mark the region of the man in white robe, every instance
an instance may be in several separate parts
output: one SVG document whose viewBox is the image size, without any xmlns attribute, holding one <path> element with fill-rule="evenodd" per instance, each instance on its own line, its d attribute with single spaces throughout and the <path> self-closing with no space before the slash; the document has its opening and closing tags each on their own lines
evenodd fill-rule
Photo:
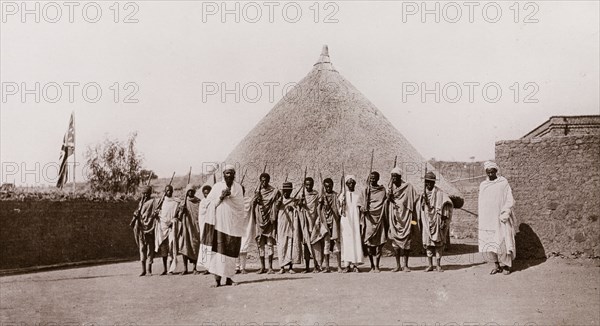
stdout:
<svg viewBox="0 0 600 326">
<path fill-rule="evenodd" d="M 483 181 L 480 185 L 478 206 L 479 222 L 479 252 L 483 252 L 488 261 L 494 262 L 495 266 L 491 273 L 494 274 L 501 272 L 506 275 L 510 274 L 510 269 L 512 262 L 516 255 L 515 236 L 516 219 L 513 211 L 514 201 L 511 188 L 506 178 L 497 175 L 499 168 L 494 162 L 487 161 L 484 166 L 488 179 Z"/>
<path fill-rule="evenodd" d="M 362 241 L 360 231 L 360 210 L 363 200 L 360 192 L 355 191 L 356 180 L 352 174 L 345 177 L 345 193 L 339 194 L 340 209 L 341 255 L 346 267 L 343 272 L 354 271 L 352 272 L 360 272 L 356 265 L 362 263 L 363 254 L 362 247 Z"/>
<path fill-rule="evenodd" d="M 179 204 L 179 200 L 172 197 L 173 193 L 173 188 L 170 184 L 165 187 L 165 194 L 162 203 L 158 203 L 158 212 L 154 213 L 158 215 L 158 219 L 156 219 L 155 234 L 155 256 L 162 257 L 164 269 L 162 275 L 167 275 L 167 260 L 169 260 L 170 267 L 169 271 L 173 273 L 176 267 L 177 248 L 178 244 L 175 235 L 174 229 L 178 228 L 177 219 L 175 218 L 177 210 Z"/>
<path fill-rule="evenodd" d="M 223 180 L 215 184 L 205 201 L 207 201 L 206 212 L 206 218 L 204 228 L 204 236 L 201 240 L 202 245 L 199 259 L 208 269 L 210 273 L 215 275 L 216 287 L 221 286 L 221 278 L 227 279 L 224 285 L 235 285 L 231 278 L 235 274 L 236 260 L 239 256 L 241 244 L 241 238 L 244 232 L 245 223 L 243 190 L 240 184 L 234 181 L 235 177 L 234 165 L 226 165 L 223 174 Z"/>
</svg>

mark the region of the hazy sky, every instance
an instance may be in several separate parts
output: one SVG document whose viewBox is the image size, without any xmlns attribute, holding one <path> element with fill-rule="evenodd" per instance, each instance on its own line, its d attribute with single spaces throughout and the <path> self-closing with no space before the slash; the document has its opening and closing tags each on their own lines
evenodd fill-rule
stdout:
<svg viewBox="0 0 600 326">
<path fill-rule="evenodd" d="M 285 86 L 303 79 L 317 60 L 323 44 L 328 44 L 334 67 L 380 109 L 396 128 L 428 159 L 468 161 L 494 158 L 494 141 L 519 138 L 554 115 L 599 114 L 599 38 L 599 1 L 595 1 L 497 2 L 426 2 L 427 9 L 419 2 L 367 1 L 227 2 L 224 9 L 221 2 L 147 1 L 120 2 L 116 7 L 113 1 L 77 2 L 71 7 L 62 2 L 30 2 L 23 9 L 20 2 L 2 1 L 0 77 L 2 83 L 1 138 L 2 182 L 54 184 L 55 165 L 71 111 L 75 111 L 78 162 L 84 162 L 85 147 L 101 141 L 106 137 L 125 139 L 130 132 L 138 131 L 138 146 L 144 157 L 145 166 L 163 176 L 186 173 L 191 164 L 198 173 L 202 162 L 223 160 L 234 147 L 281 98 Z M 35 12 L 35 3 L 39 4 L 39 24 L 34 14 L 21 15 L 26 8 Z M 434 13 L 421 16 L 422 9 L 434 10 L 439 5 L 439 24 Z M 92 103 L 98 87 L 103 92 L 96 103 Z M 435 83 L 439 83 L 439 104 L 435 99 Z M 37 161 L 42 177 L 34 179 Z M 431 91 L 422 102 L 423 86 Z M 70 85 L 74 89 L 72 104 L 69 98 Z M 86 98 L 81 89 L 87 84 Z M 223 9 L 231 10 L 222 18 Z M 469 89 L 474 90 L 471 104 Z M 235 98 L 237 82 L 239 102 Z M 222 86 L 232 91 L 224 94 Z"/>
</svg>

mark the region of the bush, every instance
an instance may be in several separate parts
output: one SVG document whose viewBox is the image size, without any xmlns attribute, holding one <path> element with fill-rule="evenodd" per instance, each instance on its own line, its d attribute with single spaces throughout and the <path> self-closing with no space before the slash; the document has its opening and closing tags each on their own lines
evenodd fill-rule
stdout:
<svg viewBox="0 0 600 326">
<path fill-rule="evenodd" d="M 89 170 L 89 182 L 93 191 L 112 193 L 112 194 L 121 193 L 135 193 L 142 179 L 142 171 L 141 167 L 142 159 L 135 146 L 137 133 L 132 133 L 125 143 L 115 139 L 110 139 L 106 138 L 102 144 L 97 144 L 93 147 L 88 147 L 86 154 L 87 163 Z"/>
</svg>

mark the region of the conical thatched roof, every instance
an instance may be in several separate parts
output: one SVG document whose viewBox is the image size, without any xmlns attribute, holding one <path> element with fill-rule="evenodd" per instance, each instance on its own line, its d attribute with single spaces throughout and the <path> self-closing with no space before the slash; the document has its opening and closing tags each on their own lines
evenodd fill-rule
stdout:
<svg viewBox="0 0 600 326">
<path fill-rule="evenodd" d="M 425 160 L 394 126 L 390 123 L 376 107 L 335 69 L 330 60 L 327 46 L 324 46 L 318 61 L 308 75 L 304 78 L 279 101 L 275 106 L 249 133 L 227 157 L 226 162 L 237 165 L 241 171 L 247 170 L 244 185 L 249 186 L 255 185 L 259 175 L 267 163 L 267 172 L 271 174 L 273 184 L 280 186 L 286 175 L 296 189 L 307 165 L 308 175 L 314 177 L 316 185 L 320 185 L 318 172 L 320 169 L 323 178 L 331 177 L 335 184 L 335 191 L 339 190 L 343 163 L 346 174 L 356 175 L 359 187 L 364 186 L 369 171 L 371 152 L 374 148 L 373 170 L 381 173 L 380 183 L 387 185 L 396 154 L 398 165 L 404 172 L 402 176 L 419 189 L 422 189 Z M 457 190 L 443 179 L 440 174 L 435 171 L 440 179 L 438 185 L 452 194 L 458 194 Z M 428 164 L 428 171 L 434 171 L 433 167 Z M 238 172 L 238 181 L 243 173 Z"/>
</svg>

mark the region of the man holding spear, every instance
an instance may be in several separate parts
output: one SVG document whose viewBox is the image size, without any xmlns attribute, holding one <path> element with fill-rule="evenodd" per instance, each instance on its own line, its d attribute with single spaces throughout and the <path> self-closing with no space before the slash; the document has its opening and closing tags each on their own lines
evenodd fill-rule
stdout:
<svg viewBox="0 0 600 326">
<path fill-rule="evenodd" d="M 155 212 L 156 219 L 155 232 L 155 248 L 156 256 L 162 257 L 164 269 L 162 275 L 167 275 L 167 260 L 170 260 L 169 264 L 173 265 L 171 271 L 174 269 L 177 249 L 177 244 L 173 230 L 177 208 L 179 204 L 179 200 L 172 197 L 173 193 L 173 188 L 170 183 L 165 188 L 164 195 Z"/>
<path fill-rule="evenodd" d="M 142 276 L 146 275 L 146 262 L 148 262 L 148 274 L 152 275 L 152 265 L 154 256 L 155 234 L 155 223 L 152 215 L 156 208 L 158 201 L 152 198 L 152 187 L 147 185 L 142 189 L 142 197 L 139 203 L 139 205 L 130 224 L 133 228 L 135 240 L 139 248 L 140 260 L 142 264 L 142 273 L 138 276 Z"/>
<path fill-rule="evenodd" d="M 269 184 L 270 175 L 264 171 L 260 176 L 260 185 L 254 196 L 252 210 L 252 218 L 256 224 L 256 238 L 261 266 L 257 273 L 261 274 L 265 273 L 265 256 L 268 255 L 268 269 L 266 271 L 269 275 L 275 273 L 272 267 L 273 259 L 273 250 L 276 240 L 275 241 L 277 231 L 276 224 L 277 219 L 276 204 L 280 194 L 278 190 Z"/>
<path fill-rule="evenodd" d="M 424 272 L 429 272 L 433 270 L 433 257 L 435 254 L 436 262 L 436 270 L 442 273 L 441 260 L 446 242 L 447 230 L 449 226 L 452 215 L 453 205 L 451 200 L 448 195 L 439 188 L 435 186 L 436 180 L 436 175 L 432 172 L 426 172 L 424 180 L 424 192 L 420 199 L 419 219 L 422 224 L 422 236 L 423 246 L 426 250 L 428 261 L 428 266 Z"/>
<path fill-rule="evenodd" d="M 278 256 L 280 268 L 280 275 L 286 272 L 285 266 L 289 266 L 288 271 L 290 274 L 294 274 L 293 265 L 294 263 L 298 264 L 301 263 L 301 257 L 300 240 L 296 231 L 297 211 L 294 205 L 294 200 L 291 196 L 293 186 L 291 182 L 284 182 L 282 186 L 282 195 L 279 199 L 277 205 L 277 242 Z"/>
<path fill-rule="evenodd" d="M 392 240 L 392 244 L 395 254 L 397 266 L 391 271 L 397 272 L 401 270 L 405 272 L 410 272 L 408 265 L 408 261 L 411 245 L 411 229 L 413 228 L 412 221 L 417 218 L 419 196 L 417 192 L 411 184 L 407 182 L 402 182 L 401 170 L 395 166 L 391 171 L 391 179 L 390 188 L 388 191 L 388 200 L 386 204 L 386 214 L 389 219 L 389 224 L 388 237 Z"/>
<path fill-rule="evenodd" d="M 188 176 L 188 185 L 186 186 L 184 199 L 179 211 L 178 217 L 181 222 L 181 227 L 179 251 L 183 255 L 184 269 L 182 275 L 188 274 L 188 261 L 193 264 L 193 273 L 197 275 L 196 266 L 200 241 L 200 237 L 198 221 L 200 199 L 196 198 L 195 195 L 196 191 L 191 184 L 189 184 L 190 178 Z"/>
<path fill-rule="evenodd" d="M 339 208 L 337 199 L 338 195 L 333 189 L 333 179 L 327 178 L 322 181 L 324 191 L 321 196 L 320 203 L 320 217 L 322 222 L 327 228 L 327 232 L 324 238 L 324 260 L 325 266 L 323 270 L 324 273 L 329 273 L 329 262 L 330 254 L 332 253 L 336 254 L 337 264 L 337 269 L 338 273 L 342 273 L 340 247 L 340 221 Z"/>
<path fill-rule="evenodd" d="M 299 227 L 302 232 L 302 238 L 304 258 L 306 267 L 303 273 L 307 273 L 310 272 L 310 265 L 311 255 L 314 262 L 315 268 L 313 272 L 317 272 L 320 270 L 318 260 L 316 249 L 313 243 L 318 243 L 325 235 L 313 234 L 321 229 L 314 229 L 318 218 L 318 202 L 319 196 L 318 192 L 313 189 L 314 185 L 314 179 L 306 176 L 306 170 L 305 168 L 304 181 L 301 198 L 298 203 L 299 221 Z"/>
</svg>

